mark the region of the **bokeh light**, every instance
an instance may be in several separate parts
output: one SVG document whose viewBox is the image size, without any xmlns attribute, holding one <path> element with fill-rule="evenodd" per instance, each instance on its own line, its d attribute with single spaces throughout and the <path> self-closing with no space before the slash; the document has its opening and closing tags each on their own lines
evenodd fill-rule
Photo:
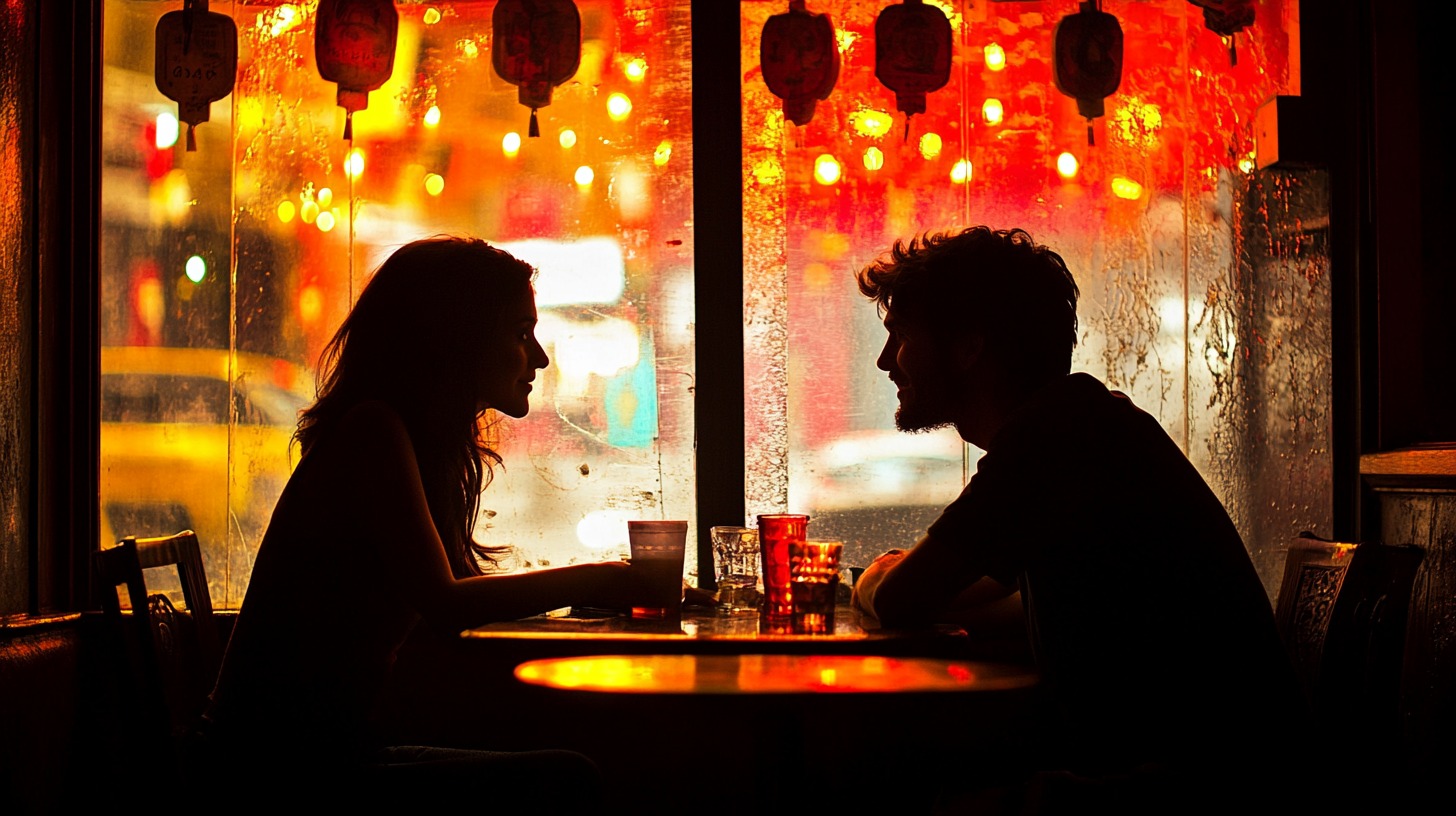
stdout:
<svg viewBox="0 0 1456 816">
<path fill-rule="evenodd" d="M 1070 152 L 1061 152 L 1056 159 L 1056 168 L 1059 175 L 1065 179 L 1071 179 L 1076 176 L 1079 168 L 1079 163 L 1076 157 Z"/>
<path fill-rule="evenodd" d="M 644 78 L 647 69 L 647 65 L 645 60 L 641 58 L 635 58 L 627 62 L 624 66 L 623 70 L 626 77 L 630 80 L 635 82 L 640 81 Z"/>
<path fill-rule="evenodd" d="M 830 154 L 822 154 L 816 158 L 814 166 L 814 177 L 817 182 L 823 185 L 833 185 L 841 178 L 842 169 L 838 160 Z"/>
<path fill-rule="evenodd" d="M 439 196 L 443 191 L 445 184 L 445 180 L 440 174 L 434 173 L 428 173 L 424 179 L 424 186 L 427 193 L 432 196 Z"/>
<path fill-rule="evenodd" d="M 506 133 L 502 139 L 502 149 L 504 154 L 508 157 L 513 157 L 517 155 L 522 145 L 522 140 L 520 134 L 514 131 Z"/>
<path fill-rule="evenodd" d="M 1110 184 L 1113 194 L 1120 198 L 1128 200 L 1137 200 L 1143 196 L 1143 186 L 1135 181 L 1120 175 L 1113 177 Z"/>
<path fill-rule="evenodd" d="M 347 175 L 353 178 L 357 178 L 363 173 L 365 165 L 365 158 L 362 150 L 358 149 L 354 149 L 350 153 L 345 162 L 344 168 Z"/>
<path fill-rule="evenodd" d="M 884 153 L 877 147 L 871 146 L 864 151 L 863 160 L 864 166 L 871 171 L 876 171 L 882 169 L 884 162 Z"/>
<path fill-rule="evenodd" d="M 973 173 L 973 167 L 972 162 L 968 159 L 959 159 L 951 169 L 950 176 L 952 182 L 959 184 L 967 183 L 971 180 Z"/>
<path fill-rule="evenodd" d="M 192 255 L 185 261 L 185 274 L 188 280 L 195 284 L 199 284 L 205 279 L 207 272 L 207 265 L 204 259 L 198 255 Z"/>
<path fill-rule="evenodd" d="M 614 121 L 619 122 L 623 121 L 630 115 L 633 106 L 629 97 L 619 92 L 608 95 L 607 102 L 607 109 L 609 117 Z"/>
<path fill-rule="evenodd" d="M 438 106 L 432 105 L 426 112 L 423 117 L 423 122 L 426 127 L 434 128 L 439 125 L 441 118 L 441 112 Z"/>
<path fill-rule="evenodd" d="M 180 133 L 179 120 L 175 114 L 163 111 L 156 116 L 156 133 L 154 143 L 156 148 L 160 150 L 171 148 L 177 143 Z"/>
<path fill-rule="evenodd" d="M 594 172 L 592 168 L 582 164 L 575 172 L 573 177 L 576 184 L 580 187 L 588 187 L 594 182 Z"/>
<path fill-rule="evenodd" d="M 993 98 L 989 98 L 984 101 L 982 108 L 982 115 L 985 122 L 989 125 L 997 125 L 1001 123 L 1003 119 L 1004 111 L 1002 104 L 999 99 Z"/>
<path fill-rule="evenodd" d="M 943 142 L 941 137 L 937 134 L 932 132 L 922 135 L 919 141 L 919 150 L 922 156 L 926 159 L 933 159 L 939 156 L 943 149 Z"/>
<path fill-rule="evenodd" d="M 558 138 L 560 146 L 565 149 L 569 149 L 573 147 L 577 144 L 577 135 L 573 129 L 565 128 L 560 133 Z"/>
<path fill-rule="evenodd" d="M 999 44 L 991 43 L 983 47 L 983 53 L 986 66 L 990 71 L 999 71 L 1005 68 L 1006 64 L 1006 58 L 1004 50 Z"/>
</svg>

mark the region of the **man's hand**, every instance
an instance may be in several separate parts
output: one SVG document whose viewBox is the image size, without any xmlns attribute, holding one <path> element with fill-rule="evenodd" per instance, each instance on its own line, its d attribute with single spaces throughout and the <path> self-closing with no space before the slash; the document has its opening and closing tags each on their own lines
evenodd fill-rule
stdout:
<svg viewBox="0 0 1456 816">
<path fill-rule="evenodd" d="M 880 583 L 889 570 L 905 556 L 907 551 L 900 549 L 892 549 L 876 558 L 854 582 L 852 600 L 852 607 L 865 615 L 876 617 L 873 607 L 873 596 Z"/>
</svg>

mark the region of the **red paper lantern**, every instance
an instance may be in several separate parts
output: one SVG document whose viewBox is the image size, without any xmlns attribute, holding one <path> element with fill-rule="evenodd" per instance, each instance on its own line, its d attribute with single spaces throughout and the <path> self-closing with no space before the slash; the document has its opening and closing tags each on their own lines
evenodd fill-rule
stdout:
<svg viewBox="0 0 1456 816">
<path fill-rule="evenodd" d="M 553 88 L 565 82 L 576 74 L 581 60 L 581 16 L 572 0 L 500 0 L 493 12 L 492 21 L 493 34 L 492 63 L 497 74 L 507 82 L 518 86 L 518 101 L 531 109 L 528 136 L 539 137 L 537 110 L 550 104 Z"/>
<path fill-rule="evenodd" d="M 1206 27 L 1221 36 L 1228 37 L 1230 61 L 1230 65 L 1237 65 L 1237 55 L 1234 38 L 1238 32 L 1253 24 L 1255 17 L 1254 0 L 1190 0 L 1193 4 L 1202 8 Z"/>
<path fill-rule="evenodd" d="M 1091 120 L 1105 114 L 1104 99 L 1116 91 L 1120 84 L 1124 35 L 1115 17 L 1100 10 L 1095 0 L 1083 0 L 1078 11 L 1059 21 L 1054 32 L 1054 80 L 1059 91 L 1077 100 L 1079 113 L 1088 120 L 1088 144 L 1094 144 Z"/>
<path fill-rule="evenodd" d="M 926 111 L 926 95 L 944 86 L 949 80 L 952 57 L 952 31 L 949 20 L 940 8 L 924 4 L 921 0 L 904 0 L 902 4 L 889 6 L 881 11 L 875 22 L 875 73 L 878 80 L 896 94 L 897 111 L 906 112 L 906 139 L 909 131 L 909 116 Z"/>
<path fill-rule="evenodd" d="M 352 113 L 368 108 L 368 92 L 381 87 L 392 73 L 398 30 L 398 14 L 392 0 L 320 0 L 317 13 L 315 40 L 315 56 L 320 74 L 325 80 L 338 83 L 337 103 L 347 111 L 343 138 L 352 141 Z"/>
<path fill-rule="evenodd" d="M 208 0 L 186 0 L 183 10 L 168 12 L 160 18 L 155 30 L 155 81 L 159 91 L 179 104 L 179 120 L 187 124 L 186 151 L 196 151 L 194 126 L 209 120 L 211 103 L 231 94 L 235 80 L 237 64 L 237 29 L 230 16 L 208 11 Z"/>
<path fill-rule="evenodd" d="M 804 0 L 791 0 L 788 12 L 771 16 L 764 26 L 761 43 L 760 58 L 765 82 L 772 93 L 783 100 L 785 117 L 795 124 L 805 126 L 812 118 L 818 100 L 827 99 L 837 81 L 840 63 L 834 28 L 827 14 L 807 12 Z"/>
</svg>

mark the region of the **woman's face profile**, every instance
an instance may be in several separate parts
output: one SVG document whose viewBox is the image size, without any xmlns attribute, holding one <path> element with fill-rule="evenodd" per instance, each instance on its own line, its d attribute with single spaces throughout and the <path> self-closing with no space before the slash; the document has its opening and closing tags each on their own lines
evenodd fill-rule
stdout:
<svg viewBox="0 0 1456 816">
<path fill-rule="evenodd" d="M 537 313 L 533 290 L 528 286 L 507 300 L 501 314 L 501 319 L 483 351 L 483 372 L 478 399 L 480 409 L 488 407 L 515 418 L 523 417 L 529 412 L 529 395 L 537 371 L 549 366 L 549 358 L 536 338 Z"/>
</svg>

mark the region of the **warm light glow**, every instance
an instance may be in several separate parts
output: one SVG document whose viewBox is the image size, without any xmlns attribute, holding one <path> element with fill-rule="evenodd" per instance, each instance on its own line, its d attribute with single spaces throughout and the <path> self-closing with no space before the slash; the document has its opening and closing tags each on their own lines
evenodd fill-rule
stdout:
<svg viewBox="0 0 1456 816">
<path fill-rule="evenodd" d="M 609 304 L 618 302 L 625 290 L 626 272 L 622 247 L 614 238 L 598 237 L 567 241 L 535 239 L 500 243 L 501 248 L 539 269 L 535 284 L 537 307 Z"/>
<path fill-rule="evenodd" d="M 663 140 L 657 147 L 654 152 L 653 160 L 655 165 L 660 167 L 666 165 L 670 159 L 672 152 L 672 144 L 670 140 Z"/>
<path fill-rule="evenodd" d="M 359 149 L 354 149 L 349 155 L 345 162 L 344 170 L 352 178 L 357 178 L 364 172 L 365 162 L 363 151 Z"/>
<path fill-rule="evenodd" d="M 836 183 L 841 177 L 842 168 L 838 160 L 830 154 L 822 154 L 815 159 L 814 170 L 814 177 L 817 182 L 823 185 L 831 185 Z"/>
<path fill-rule="evenodd" d="M 326 233 L 332 230 L 336 224 L 336 217 L 333 212 L 325 210 L 319 213 L 315 223 L 319 230 Z"/>
<path fill-rule="evenodd" d="M 1238 160 L 1238 169 L 1245 174 L 1251 174 L 1254 170 L 1256 166 L 1256 162 L 1248 157 L 1244 157 Z"/>
<path fill-rule="evenodd" d="M 1077 159 L 1071 152 L 1063 152 L 1056 158 L 1056 168 L 1058 173 L 1062 178 L 1070 180 L 1076 176 L 1079 168 L 1079 164 Z"/>
<path fill-rule="evenodd" d="M 299 312 L 302 322 L 309 324 L 316 322 L 322 314 L 323 300 L 322 293 L 317 285 L 309 284 L 302 289 L 299 294 Z"/>
<path fill-rule="evenodd" d="M 943 143 L 941 138 L 938 134 L 932 133 L 927 133 L 922 135 L 919 141 L 919 150 L 922 156 L 926 159 L 933 159 L 937 157 L 941 154 L 943 147 Z"/>
<path fill-rule="evenodd" d="M 559 143 L 562 148 L 569 149 L 575 146 L 577 142 L 577 136 L 574 130 L 567 128 L 561 131 L 559 135 Z"/>
<path fill-rule="evenodd" d="M 502 138 L 502 149 L 504 154 L 508 157 L 513 157 L 517 155 L 522 145 L 522 140 L 520 134 L 515 132 L 509 132 Z"/>
<path fill-rule="evenodd" d="M 892 117 L 887 113 L 881 111 L 869 109 L 863 109 L 850 114 L 849 119 L 851 125 L 859 135 L 871 138 L 879 138 L 888 133 L 893 123 Z"/>
<path fill-rule="evenodd" d="M 172 148 L 178 140 L 180 132 L 179 122 L 175 114 L 168 112 L 162 112 L 156 116 L 156 126 L 155 145 L 158 150 Z"/>
<path fill-rule="evenodd" d="M 319 204 L 311 198 L 304 200 L 300 210 L 300 218 L 304 223 L 311 224 L 316 220 L 320 212 Z"/>
<path fill-rule="evenodd" d="M 1143 186 L 1136 182 L 1123 176 L 1114 176 L 1111 181 L 1111 189 L 1114 195 L 1120 198 L 1131 200 L 1136 200 L 1142 197 L 1143 193 Z"/>
<path fill-rule="evenodd" d="M 594 172 L 591 167 L 582 164 L 575 172 L 573 177 L 576 184 L 580 187 L 588 187 L 594 182 Z"/>
<path fill-rule="evenodd" d="M 884 154 L 879 148 L 872 146 L 867 148 L 864 154 L 863 159 L 864 166 L 871 171 L 876 171 L 881 169 L 884 164 Z"/>
<path fill-rule="evenodd" d="M 953 182 L 959 184 L 967 183 L 971 180 L 973 172 L 973 167 L 972 162 L 968 159 L 961 159 L 956 162 L 950 173 L 950 177 Z"/>
<path fill-rule="evenodd" d="M 479 57 L 479 46 L 473 39 L 462 39 L 457 42 L 457 47 L 461 55 L 468 60 L 473 60 Z"/>
<path fill-rule="evenodd" d="M 985 63 L 987 68 L 992 71 L 999 71 L 1005 68 L 1006 64 L 1006 58 L 1004 50 L 999 44 L 991 43 L 984 46 L 983 51 Z"/>
<path fill-rule="evenodd" d="M 185 274 L 187 278 L 195 284 L 199 284 L 205 279 L 207 272 L 207 265 L 204 259 L 200 256 L 196 255 L 192 255 L 185 261 Z"/>
<path fill-rule="evenodd" d="M 260 13 L 256 19 L 256 23 L 258 30 L 265 32 L 267 37 L 277 37 L 299 25 L 303 19 L 294 4 L 283 4 L 269 12 Z"/>
<path fill-rule="evenodd" d="M 1129 95 L 1118 109 L 1109 111 L 1111 131 L 1128 144 L 1143 150 L 1153 150 L 1158 145 L 1158 133 L 1163 125 L 1161 112 L 1156 104 L 1144 102 L 1138 97 Z"/>
<path fill-rule="evenodd" d="M 650 178 L 646 171 L 634 160 L 625 160 L 617 165 L 611 186 L 616 202 L 618 211 L 623 219 L 630 222 L 637 221 L 647 216 L 651 211 L 653 203 L 650 192 Z"/>
<path fill-rule="evenodd" d="M 433 25 L 441 21 L 442 16 L 439 10 L 433 7 L 431 7 L 426 9 L 423 15 L 423 22 L 427 25 Z"/>
<path fill-rule="evenodd" d="M 820 684 L 824 686 L 835 686 L 837 679 L 837 670 L 833 668 L 824 668 L 820 670 L 819 679 Z"/>
<path fill-rule="evenodd" d="M 333 194 L 331 188 L 327 187 L 323 187 L 318 190 L 315 197 L 318 203 L 321 208 L 328 208 L 332 206 L 333 200 Z"/>
<path fill-rule="evenodd" d="M 439 196 L 442 192 L 445 185 L 445 181 L 441 175 L 434 173 L 428 173 L 424 179 L 424 186 L 427 193 L 432 196 Z"/>
<path fill-rule="evenodd" d="M 627 62 L 623 68 L 623 72 L 628 79 L 635 82 L 640 81 L 644 78 L 648 66 L 643 58 L 636 58 Z"/>
<path fill-rule="evenodd" d="M 632 103 L 629 97 L 621 93 L 611 93 L 607 100 L 607 109 L 609 117 L 614 121 L 620 122 L 626 119 L 630 114 L 632 110 Z"/>
<path fill-rule="evenodd" d="M 426 127 L 434 128 L 439 125 L 441 118 L 441 113 L 438 106 L 432 105 L 426 112 L 423 118 L 423 122 Z"/>
<path fill-rule="evenodd" d="M 266 122 L 264 111 L 264 103 L 258 96 L 244 96 L 238 101 L 236 115 L 239 130 L 250 133 L 261 130 Z"/>
<path fill-rule="evenodd" d="M 982 109 L 982 115 L 985 122 L 989 125 L 996 125 L 1002 122 L 1004 113 L 1002 104 L 999 99 L 993 98 L 987 98 L 983 104 Z"/>
<path fill-rule="evenodd" d="M 288 223 L 294 218 L 297 213 L 297 209 L 291 200 L 285 200 L 280 202 L 277 208 L 277 216 L 282 223 Z"/>
</svg>

